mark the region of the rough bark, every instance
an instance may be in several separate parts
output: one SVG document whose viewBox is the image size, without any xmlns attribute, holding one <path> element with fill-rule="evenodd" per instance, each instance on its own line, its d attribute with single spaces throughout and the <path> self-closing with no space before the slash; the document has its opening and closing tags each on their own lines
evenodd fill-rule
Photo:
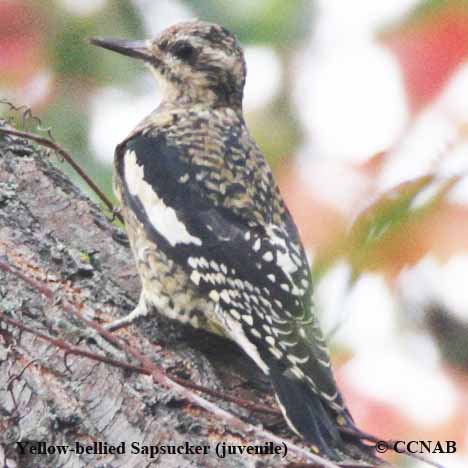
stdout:
<svg viewBox="0 0 468 468">
<path fill-rule="evenodd" d="M 276 456 L 232 455 L 221 461 L 214 453 L 214 445 L 223 440 L 231 444 L 257 443 L 244 434 L 235 433 L 212 415 L 182 400 L 172 392 L 154 385 L 150 377 L 77 356 L 64 357 L 64 351 L 31 334 L 1 323 L 0 328 L 0 461 L 9 467 L 77 467 L 86 466 L 129 467 L 162 466 L 166 467 L 257 466 L 279 466 L 283 462 Z M 62 172 L 59 164 L 52 164 L 50 155 L 26 142 L 0 136 L 0 258 L 24 271 L 33 278 L 44 282 L 59 295 L 65 291 L 94 310 L 96 321 L 108 321 L 133 309 L 139 292 L 139 284 L 131 254 L 122 231 L 108 220 L 97 205 L 89 200 Z M 269 389 L 238 349 L 207 334 L 192 332 L 158 317 L 151 317 L 142 324 L 117 333 L 167 371 L 207 387 L 257 401 L 272 402 Z M 36 330 L 98 353 L 105 354 L 98 342 L 83 337 L 86 328 L 62 309 L 59 303 L 53 304 L 19 278 L 0 271 L 0 314 L 5 314 Z M 53 445 L 91 444 L 96 441 L 116 445 L 126 441 L 126 454 L 102 455 L 69 453 L 65 455 L 21 454 L 17 442 L 36 443 L 40 441 Z M 129 454 L 132 441 L 148 445 L 182 445 L 186 443 L 211 446 L 207 455 L 160 455 L 154 459 L 142 454 Z M 216 402 L 223 408 L 251 422 L 268 424 L 273 417 L 258 417 L 232 404 Z M 122 354 L 121 359 L 131 361 Z"/>
</svg>

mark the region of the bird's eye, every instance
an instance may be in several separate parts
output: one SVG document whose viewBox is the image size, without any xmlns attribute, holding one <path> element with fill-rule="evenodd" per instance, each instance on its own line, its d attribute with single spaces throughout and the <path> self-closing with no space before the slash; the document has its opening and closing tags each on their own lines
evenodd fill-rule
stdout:
<svg viewBox="0 0 468 468">
<path fill-rule="evenodd" d="M 192 60 L 195 55 L 195 48 L 189 43 L 185 41 L 181 42 L 179 42 L 175 43 L 171 49 L 171 53 L 176 57 L 180 59 L 180 60 L 187 61 Z"/>
</svg>

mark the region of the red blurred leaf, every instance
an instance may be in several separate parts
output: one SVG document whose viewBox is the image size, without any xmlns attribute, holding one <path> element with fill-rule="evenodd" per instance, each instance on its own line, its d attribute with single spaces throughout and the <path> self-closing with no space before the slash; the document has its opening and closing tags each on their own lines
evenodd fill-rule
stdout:
<svg viewBox="0 0 468 468">
<path fill-rule="evenodd" d="M 0 78 L 3 84 L 16 85 L 22 85 L 34 72 L 43 60 L 42 35 L 44 28 L 42 21 L 42 16 L 38 10 L 25 2 L 4 1 L 0 3 L 0 67 L 2 71 Z"/>
<path fill-rule="evenodd" d="M 414 110 L 418 110 L 438 95 L 454 71 L 468 56 L 468 10 L 466 0 L 450 2 L 441 2 L 441 6 L 434 11 L 420 19 L 393 32 L 387 36 L 386 42 L 395 53 L 401 65 L 411 105 Z"/>
</svg>

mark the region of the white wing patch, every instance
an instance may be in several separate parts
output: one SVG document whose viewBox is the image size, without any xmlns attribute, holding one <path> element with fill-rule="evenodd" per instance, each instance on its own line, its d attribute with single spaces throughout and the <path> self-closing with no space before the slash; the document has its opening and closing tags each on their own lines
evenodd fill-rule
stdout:
<svg viewBox="0 0 468 468">
<path fill-rule="evenodd" d="M 129 190 L 132 195 L 138 197 L 142 204 L 150 221 L 155 229 L 173 246 L 177 244 L 188 244 L 192 243 L 201 247 L 202 243 L 200 238 L 191 235 L 184 224 L 178 218 L 174 209 L 166 205 L 162 199 L 158 197 L 152 186 L 144 180 L 144 175 L 143 166 L 138 165 L 136 155 L 134 151 L 127 151 L 124 158 L 125 170 L 125 178 Z"/>
</svg>

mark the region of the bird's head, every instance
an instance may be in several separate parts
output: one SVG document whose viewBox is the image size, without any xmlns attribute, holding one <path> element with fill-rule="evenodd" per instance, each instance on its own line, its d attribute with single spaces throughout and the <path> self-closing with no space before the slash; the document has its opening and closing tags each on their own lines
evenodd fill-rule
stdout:
<svg viewBox="0 0 468 468">
<path fill-rule="evenodd" d="M 130 41 L 118 39 L 106 39 L 94 38 L 90 40 L 92 44 L 132 57 L 141 59 L 150 67 L 160 84 L 165 102 L 200 103 L 217 106 L 241 107 L 246 70 L 243 52 L 235 36 L 224 28 L 216 24 L 198 21 L 192 21 L 177 24 L 165 30 L 153 40 L 137 41 Z"/>
</svg>

